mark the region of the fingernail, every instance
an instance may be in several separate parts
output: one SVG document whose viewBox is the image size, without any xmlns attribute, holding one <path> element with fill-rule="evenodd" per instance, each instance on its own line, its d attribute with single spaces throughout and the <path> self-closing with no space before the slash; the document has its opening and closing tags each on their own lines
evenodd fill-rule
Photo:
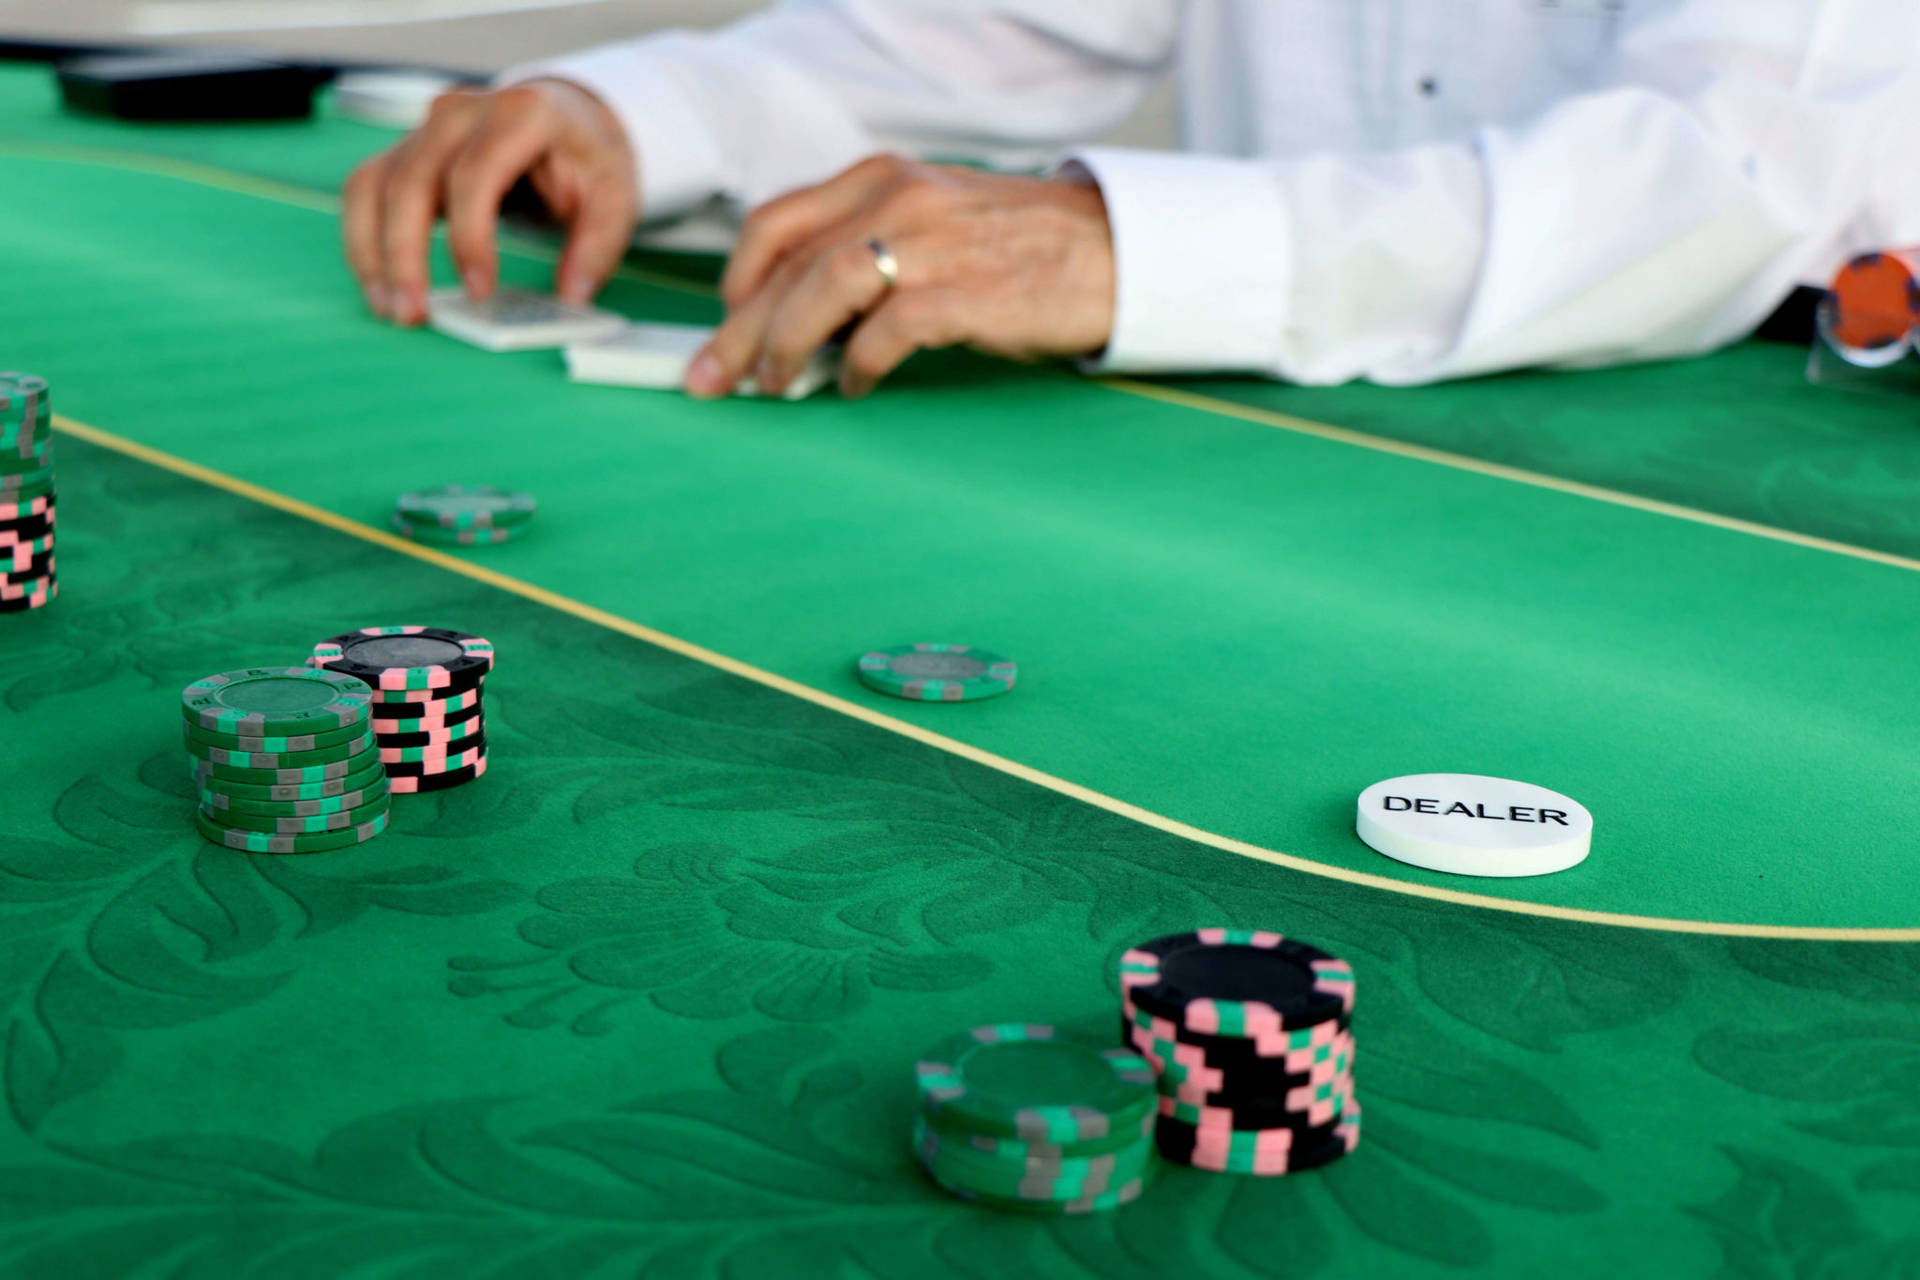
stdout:
<svg viewBox="0 0 1920 1280">
<path fill-rule="evenodd" d="M 685 387 L 689 394 L 702 398 L 720 396 L 726 389 L 726 375 L 724 367 L 717 357 L 706 351 L 701 351 L 689 365 L 685 377 Z"/>
<path fill-rule="evenodd" d="M 389 292 L 385 285 L 378 281 L 369 281 L 362 284 L 363 295 L 370 311 L 379 316 L 386 317 L 391 310 L 391 300 Z"/>
<path fill-rule="evenodd" d="M 762 393 L 773 393 L 779 390 L 776 368 L 771 356 L 763 356 L 756 365 L 755 380 Z"/>
<path fill-rule="evenodd" d="M 465 290 L 469 297 L 477 300 L 483 297 L 488 284 L 487 276 L 478 268 L 471 268 L 463 273 L 463 282 Z"/>
<path fill-rule="evenodd" d="M 578 272 L 568 272 L 562 275 L 558 284 L 558 292 L 561 299 L 569 304 L 585 306 L 590 302 L 594 291 L 592 279 Z"/>
</svg>

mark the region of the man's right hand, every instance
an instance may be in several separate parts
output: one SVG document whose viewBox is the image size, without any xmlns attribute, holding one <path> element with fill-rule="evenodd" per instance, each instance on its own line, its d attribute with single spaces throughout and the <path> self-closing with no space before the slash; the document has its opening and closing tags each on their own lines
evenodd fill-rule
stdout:
<svg viewBox="0 0 1920 1280">
<path fill-rule="evenodd" d="M 534 80 L 497 90 L 460 89 L 437 98 L 427 121 L 388 150 L 362 163 L 348 178 L 343 193 L 343 229 L 347 258 L 371 309 L 405 326 L 425 321 L 429 250 L 434 223 L 444 212 L 453 258 L 467 292 L 476 298 L 490 297 L 499 280 L 495 234 L 501 200 L 516 181 L 525 174 L 567 232 L 565 247 L 556 271 L 555 290 L 562 299 L 585 304 L 600 290 L 627 248 L 639 216 L 635 156 L 623 128 L 608 107 L 584 88 L 559 80 Z"/>
</svg>

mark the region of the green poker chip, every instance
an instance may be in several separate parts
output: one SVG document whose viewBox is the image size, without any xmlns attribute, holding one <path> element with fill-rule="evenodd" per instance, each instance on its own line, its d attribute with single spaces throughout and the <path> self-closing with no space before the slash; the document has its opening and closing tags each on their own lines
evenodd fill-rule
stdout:
<svg viewBox="0 0 1920 1280">
<path fill-rule="evenodd" d="M 452 546 L 480 546 L 500 544 L 524 535 L 530 527 L 526 525 L 509 525 L 468 528 L 444 528 L 434 524 L 411 522 L 397 513 L 390 519 L 390 527 L 402 537 L 425 544 Z"/>
<path fill-rule="evenodd" d="M 216 789 L 200 788 L 199 797 L 202 810 L 280 818 L 309 817 L 337 813 L 367 806 L 391 792 L 383 771 L 363 787 L 329 796 L 279 800 L 238 797 Z"/>
<path fill-rule="evenodd" d="M 186 686 L 181 695 L 182 713 L 189 725 L 212 732 L 257 737 L 318 735 L 358 725 L 370 717 L 372 688 L 354 676 L 315 667 L 272 667 L 237 670 L 205 677 Z"/>
<path fill-rule="evenodd" d="M 423 527 L 452 531 L 518 526 L 531 520 L 538 506 L 535 499 L 526 493 L 488 485 L 444 485 L 401 495 L 396 505 L 396 517 L 417 531 Z"/>
<path fill-rule="evenodd" d="M 350 760 L 361 753 L 375 748 L 375 738 L 370 729 L 362 728 L 360 735 L 344 743 L 318 750 L 281 752 L 254 752 L 216 747 L 186 739 L 187 752 L 198 760 L 214 766 L 233 769 L 285 771 L 329 765 Z M 183 727 L 183 738 L 191 731 Z"/>
<path fill-rule="evenodd" d="M 922 1112 L 945 1125 L 984 1134 L 1052 1144 L 1084 1142 L 1136 1127 L 1157 1106 L 1152 1067 L 1142 1056 L 1125 1049 L 1099 1047 L 1060 1037 L 1053 1027 L 1033 1024 L 990 1024 L 946 1038 L 916 1064 L 916 1077 Z"/>
<path fill-rule="evenodd" d="M 859 657 L 855 666 L 860 680 L 874 690 L 907 700 L 934 702 L 972 701 L 993 697 L 1011 690 L 1019 673 L 1015 661 L 992 652 L 962 644 L 923 643 L 872 650 Z"/>
<path fill-rule="evenodd" d="M 365 764 L 356 771 L 317 780 L 265 783 L 242 781 L 212 774 L 210 768 L 198 768 L 192 771 L 193 779 L 203 794 L 216 793 L 231 800 L 269 803 L 304 802 L 337 798 L 385 784 L 387 775 L 376 753 L 370 753 Z"/>
<path fill-rule="evenodd" d="M 374 838 L 386 830 L 391 815 L 384 811 L 367 823 L 337 831 L 288 835 L 243 830 L 222 825 L 196 809 L 195 824 L 202 835 L 213 843 L 244 852 L 281 854 L 322 852 L 350 847 Z"/>
<path fill-rule="evenodd" d="M 319 733 L 291 736 L 258 736 L 205 729 L 188 722 L 184 730 L 185 739 L 190 743 L 237 752 L 276 754 L 320 752 L 349 745 L 370 731 L 372 723 L 368 720 Z"/>
<path fill-rule="evenodd" d="M 237 811 L 204 804 L 200 808 L 200 815 L 223 828 L 283 835 L 299 835 L 332 832 L 363 826 L 387 814 L 390 804 L 390 793 L 384 791 L 357 808 L 304 816 L 276 816 Z"/>
<path fill-rule="evenodd" d="M 943 1185 L 960 1186 L 982 1194 L 1029 1200 L 1076 1200 L 1104 1193 L 1142 1176 L 1155 1153 L 1152 1135 L 1132 1134 L 1128 1146 L 1101 1155 L 1049 1158 L 1037 1156 L 1011 1157 L 986 1153 L 962 1143 L 944 1139 L 923 1117 L 917 1117 L 913 1134 L 916 1153 L 924 1167 Z"/>
</svg>

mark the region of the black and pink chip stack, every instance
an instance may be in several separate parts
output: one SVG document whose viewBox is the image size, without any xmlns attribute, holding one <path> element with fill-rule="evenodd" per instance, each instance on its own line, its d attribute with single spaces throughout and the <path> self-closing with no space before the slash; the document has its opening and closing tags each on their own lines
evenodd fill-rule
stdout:
<svg viewBox="0 0 1920 1280">
<path fill-rule="evenodd" d="M 1159 1096 L 1155 1138 L 1161 1155 L 1171 1161 L 1213 1171 L 1275 1176 L 1325 1166 L 1349 1153 L 1359 1141 L 1361 1110 L 1353 1086 L 1353 971 L 1348 963 L 1304 943 L 1267 931 L 1212 928 L 1154 939 L 1125 951 L 1120 964 L 1123 1042 L 1153 1064 Z"/>
<path fill-rule="evenodd" d="M 373 687 L 372 720 L 381 758 L 394 793 L 421 793 L 451 789 L 483 776 L 488 766 L 482 689 L 495 660 L 491 643 L 479 637 L 443 628 L 410 625 L 369 627 L 335 636 L 316 645 L 308 664 L 357 677 Z"/>
</svg>

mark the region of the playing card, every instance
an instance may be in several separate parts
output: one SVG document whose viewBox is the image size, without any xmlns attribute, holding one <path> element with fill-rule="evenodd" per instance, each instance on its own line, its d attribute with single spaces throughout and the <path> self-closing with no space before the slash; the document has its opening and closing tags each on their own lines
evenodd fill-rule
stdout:
<svg viewBox="0 0 1920 1280">
<path fill-rule="evenodd" d="M 490 351 L 501 352 L 561 347 L 618 332 L 626 324 L 622 317 L 596 308 L 574 306 L 547 295 L 519 289 L 502 289 L 486 301 L 475 302 L 457 287 L 431 291 L 428 301 L 428 321 L 434 329 Z"/>
<path fill-rule="evenodd" d="M 687 365 L 715 332 L 709 327 L 677 324 L 630 323 L 617 332 L 591 341 L 571 343 L 564 350 L 570 378 L 576 382 L 676 391 L 683 385 Z M 817 353 L 789 384 L 782 398 L 800 400 L 836 379 L 839 365 L 839 348 L 829 347 Z M 762 394 L 750 376 L 737 386 L 736 395 L 755 396 Z"/>
</svg>

